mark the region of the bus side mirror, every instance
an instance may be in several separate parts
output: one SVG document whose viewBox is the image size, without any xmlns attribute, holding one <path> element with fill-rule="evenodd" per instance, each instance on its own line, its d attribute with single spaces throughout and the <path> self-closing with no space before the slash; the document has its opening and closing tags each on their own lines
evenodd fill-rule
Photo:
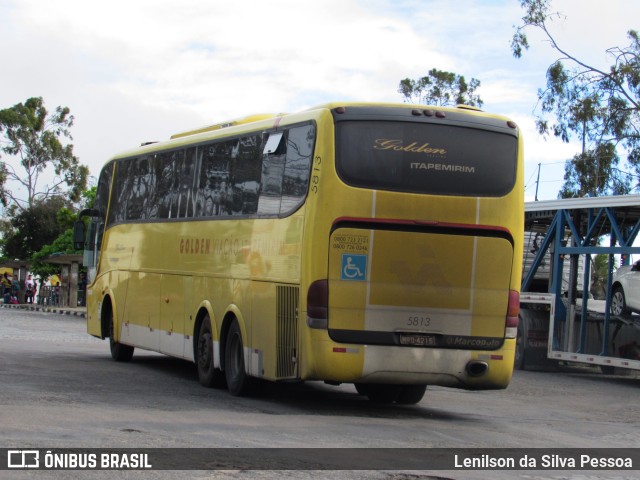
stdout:
<svg viewBox="0 0 640 480">
<path fill-rule="evenodd" d="M 73 231 L 73 241 L 74 249 L 79 250 L 84 250 L 85 240 L 84 221 L 79 220 L 74 222 Z"/>
</svg>

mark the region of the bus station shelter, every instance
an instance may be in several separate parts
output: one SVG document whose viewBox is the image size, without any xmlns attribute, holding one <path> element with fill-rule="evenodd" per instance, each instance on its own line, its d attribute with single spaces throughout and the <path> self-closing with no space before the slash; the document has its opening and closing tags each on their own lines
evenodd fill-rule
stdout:
<svg viewBox="0 0 640 480">
<path fill-rule="evenodd" d="M 18 299 L 20 303 L 24 303 L 25 299 L 25 289 L 24 287 L 30 265 L 30 261 L 25 260 L 14 259 L 16 260 L 6 260 L 0 263 L 0 268 L 7 268 L 13 270 L 13 276 L 17 278 L 20 284 L 20 288 L 21 288 Z"/>
<path fill-rule="evenodd" d="M 60 279 L 60 290 L 56 306 L 65 306 L 76 307 L 78 304 L 79 294 L 78 290 L 80 265 L 81 265 L 83 258 L 81 254 L 54 254 L 45 259 L 46 262 L 60 266 L 60 274 L 56 276 Z M 19 303 L 25 303 L 25 282 L 30 269 L 31 263 L 26 260 L 14 259 L 16 260 L 6 260 L 0 263 L 0 268 L 13 269 L 13 277 L 17 278 L 20 284 Z M 37 302 L 41 304 L 51 304 L 51 292 L 55 285 L 50 286 L 38 285 Z"/>
<path fill-rule="evenodd" d="M 59 306 L 65 306 L 76 307 L 78 304 L 78 294 L 79 270 L 83 257 L 81 254 L 54 254 L 44 259 L 48 263 L 55 264 L 60 266 L 60 284 Z M 50 287 L 54 288 L 55 284 Z"/>
</svg>

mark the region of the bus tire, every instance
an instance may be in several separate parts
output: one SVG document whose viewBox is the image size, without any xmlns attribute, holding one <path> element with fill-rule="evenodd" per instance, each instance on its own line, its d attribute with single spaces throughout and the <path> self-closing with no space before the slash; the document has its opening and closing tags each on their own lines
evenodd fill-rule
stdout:
<svg viewBox="0 0 640 480">
<path fill-rule="evenodd" d="M 241 331 L 239 326 L 237 320 L 233 320 L 226 337 L 225 344 L 225 359 L 224 370 L 228 391 L 234 396 L 243 396 L 248 394 L 252 389 L 252 381 L 246 373 L 244 359 L 244 351 Z"/>
<path fill-rule="evenodd" d="M 524 370 L 526 367 L 525 358 L 525 354 L 527 338 L 527 330 L 525 324 L 524 325 L 525 319 L 521 316 L 520 316 L 517 328 L 516 343 L 515 347 L 514 364 L 514 368 L 517 370 Z"/>
<path fill-rule="evenodd" d="M 616 369 L 614 366 L 608 365 L 599 365 L 601 373 L 605 375 L 613 375 L 616 373 Z"/>
<path fill-rule="evenodd" d="M 134 347 L 127 345 L 122 344 L 118 342 L 114 339 L 114 333 L 115 331 L 113 313 L 109 308 L 109 332 L 110 352 L 112 357 L 115 361 L 122 362 L 128 362 L 132 359 L 134 351 Z"/>
<path fill-rule="evenodd" d="M 402 390 L 402 385 L 380 384 L 369 384 L 367 388 L 367 392 L 366 394 L 370 401 L 381 404 L 390 404 L 396 401 L 399 397 Z"/>
<path fill-rule="evenodd" d="M 413 405 L 419 403 L 423 398 L 427 388 L 427 385 L 404 385 L 402 389 L 397 399 L 396 398 L 396 403 L 403 405 Z"/>
<path fill-rule="evenodd" d="M 203 320 L 201 327 L 199 331 L 196 352 L 196 363 L 198 374 L 200 384 L 208 388 L 214 387 L 221 388 L 226 385 L 225 376 L 222 371 L 214 366 L 213 341 L 213 337 L 210 317 L 207 315 Z"/>
<path fill-rule="evenodd" d="M 368 394 L 368 384 L 360 383 L 354 383 L 354 386 L 358 394 L 363 396 L 367 396 Z"/>
</svg>

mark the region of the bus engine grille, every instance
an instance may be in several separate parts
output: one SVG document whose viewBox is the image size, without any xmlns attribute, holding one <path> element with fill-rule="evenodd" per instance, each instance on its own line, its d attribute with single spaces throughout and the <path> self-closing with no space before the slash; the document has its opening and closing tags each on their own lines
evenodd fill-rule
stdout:
<svg viewBox="0 0 640 480">
<path fill-rule="evenodd" d="M 277 334 L 276 346 L 277 360 L 276 374 L 278 378 L 296 378 L 296 372 L 297 322 L 298 308 L 299 288 L 291 286 L 277 286 L 277 304 L 276 308 Z"/>
</svg>

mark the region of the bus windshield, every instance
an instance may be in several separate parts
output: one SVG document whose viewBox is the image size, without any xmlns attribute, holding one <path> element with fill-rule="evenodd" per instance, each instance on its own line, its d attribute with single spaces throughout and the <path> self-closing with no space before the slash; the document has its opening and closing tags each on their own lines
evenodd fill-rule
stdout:
<svg viewBox="0 0 640 480">
<path fill-rule="evenodd" d="M 499 197 L 509 193 L 515 185 L 517 160 L 517 138 L 515 134 L 453 125 L 416 122 L 384 121 L 343 121 L 337 123 L 337 137 L 336 160 L 338 172 L 343 181 L 353 186 L 403 192 L 444 195 Z"/>
</svg>

